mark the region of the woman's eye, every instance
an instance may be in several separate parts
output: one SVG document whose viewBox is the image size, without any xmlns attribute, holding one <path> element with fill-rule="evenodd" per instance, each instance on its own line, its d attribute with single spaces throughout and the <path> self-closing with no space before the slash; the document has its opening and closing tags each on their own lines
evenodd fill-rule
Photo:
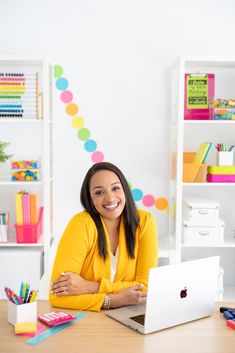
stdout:
<svg viewBox="0 0 235 353">
<path fill-rule="evenodd" d="M 97 191 L 96 190 L 95 195 L 99 196 L 102 195 L 102 191 Z"/>
<path fill-rule="evenodd" d="M 113 191 L 117 191 L 121 189 L 120 188 L 119 186 L 115 186 L 114 188 L 113 186 Z"/>
</svg>

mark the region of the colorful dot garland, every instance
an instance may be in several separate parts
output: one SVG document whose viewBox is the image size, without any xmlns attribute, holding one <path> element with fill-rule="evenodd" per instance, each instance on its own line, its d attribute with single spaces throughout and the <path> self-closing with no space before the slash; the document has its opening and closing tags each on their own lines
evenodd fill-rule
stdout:
<svg viewBox="0 0 235 353">
<path fill-rule="evenodd" d="M 65 112 L 72 118 L 71 124 L 74 129 L 77 129 L 77 136 L 80 141 L 84 142 L 84 150 L 91 154 L 91 159 L 93 163 L 98 163 L 104 161 L 104 155 L 102 151 L 97 150 L 97 142 L 90 138 L 91 136 L 90 130 L 84 126 L 85 122 L 83 117 L 79 115 L 79 108 L 77 104 L 73 102 L 73 93 L 68 90 L 69 84 L 68 80 L 63 77 L 63 68 L 59 65 L 54 65 L 54 76 L 56 80 L 55 83 L 57 90 L 61 91 L 60 98 L 63 103 L 66 104 Z M 168 211 L 168 202 L 166 198 L 162 197 L 155 199 L 153 195 L 148 194 L 144 195 L 142 190 L 135 188 L 131 188 L 133 198 L 135 202 L 141 201 L 145 207 L 151 207 L 155 206 L 159 210 L 164 210 Z"/>
</svg>

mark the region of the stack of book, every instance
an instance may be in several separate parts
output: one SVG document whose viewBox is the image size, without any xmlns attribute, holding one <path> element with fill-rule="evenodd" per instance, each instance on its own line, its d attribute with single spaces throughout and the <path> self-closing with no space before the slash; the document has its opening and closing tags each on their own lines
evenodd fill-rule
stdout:
<svg viewBox="0 0 235 353">
<path fill-rule="evenodd" d="M 208 172 L 207 177 L 207 181 L 210 182 L 235 182 L 235 166 L 208 166 L 207 171 Z"/>
<path fill-rule="evenodd" d="M 21 191 L 16 194 L 16 224 L 19 225 L 36 224 L 38 220 L 39 210 L 39 195 L 37 194 L 31 194 L 27 192 L 23 191 Z"/>
</svg>

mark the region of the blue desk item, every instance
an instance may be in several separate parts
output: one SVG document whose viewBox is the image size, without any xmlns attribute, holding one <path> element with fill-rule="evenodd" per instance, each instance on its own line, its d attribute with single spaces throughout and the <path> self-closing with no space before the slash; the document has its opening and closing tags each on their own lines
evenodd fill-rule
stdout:
<svg viewBox="0 0 235 353">
<path fill-rule="evenodd" d="M 234 319 L 234 315 L 229 311 L 224 311 L 223 316 L 224 314 L 224 316 L 227 320 L 231 320 Z"/>
<path fill-rule="evenodd" d="M 76 319 L 67 323 L 61 324 L 62 325 L 52 327 L 46 330 L 40 334 L 26 341 L 26 343 L 33 346 L 36 345 L 41 342 L 53 335 L 57 334 L 58 333 L 64 329 L 72 325 L 73 323 L 78 321 L 87 316 L 87 314 L 83 313 L 78 313 L 74 315 L 76 318 Z"/>
</svg>

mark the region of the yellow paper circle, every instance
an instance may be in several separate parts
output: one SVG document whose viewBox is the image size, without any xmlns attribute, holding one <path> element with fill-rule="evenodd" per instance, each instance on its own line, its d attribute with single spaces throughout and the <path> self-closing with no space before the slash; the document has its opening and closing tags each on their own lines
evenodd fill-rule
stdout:
<svg viewBox="0 0 235 353">
<path fill-rule="evenodd" d="M 76 129 L 82 128 L 84 125 L 84 118 L 80 116 L 75 116 L 72 120 L 72 127 Z"/>
</svg>

